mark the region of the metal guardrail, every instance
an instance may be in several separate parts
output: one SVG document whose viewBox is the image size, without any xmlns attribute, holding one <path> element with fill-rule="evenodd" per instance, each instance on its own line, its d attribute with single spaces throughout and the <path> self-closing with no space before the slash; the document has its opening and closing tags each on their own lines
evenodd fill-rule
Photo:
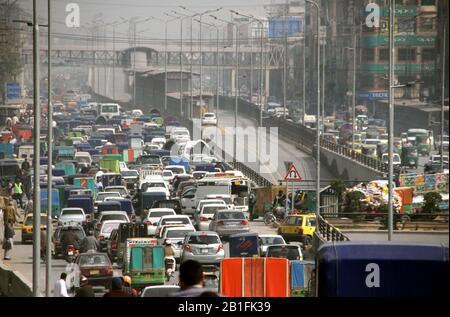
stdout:
<svg viewBox="0 0 450 317">
<path fill-rule="evenodd" d="M 238 170 L 240 171 L 247 177 L 252 181 L 256 183 L 258 186 L 263 187 L 268 187 L 272 186 L 272 183 L 268 180 L 243 163 L 241 162 L 229 162 L 229 164 L 234 167 L 233 168 Z"/>
<path fill-rule="evenodd" d="M 330 242 L 330 241 L 334 242 L 339 241 L 350 241 L 350 239 L 346 236 L 337 228 L 331 224 L 326 221 L 322 216 L 319 216 L 318 221 L 318 227 L 320 235 L 323 238 L 327 241 Z"/>
</svg>

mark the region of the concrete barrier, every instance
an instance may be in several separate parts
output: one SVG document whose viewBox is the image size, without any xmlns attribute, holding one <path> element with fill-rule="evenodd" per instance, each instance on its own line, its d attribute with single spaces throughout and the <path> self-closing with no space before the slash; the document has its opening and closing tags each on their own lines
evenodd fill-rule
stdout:
<svg viewBox="0 0 450 317">
<path fill-rule="evenodd" d="M 31 297 L 33 294 L 32 289 L 32 285 L 22 276 L 20 272 L 11 270 L 1 263 L 0 264 L 0 296 L 5 297 Z"/>
</svg>

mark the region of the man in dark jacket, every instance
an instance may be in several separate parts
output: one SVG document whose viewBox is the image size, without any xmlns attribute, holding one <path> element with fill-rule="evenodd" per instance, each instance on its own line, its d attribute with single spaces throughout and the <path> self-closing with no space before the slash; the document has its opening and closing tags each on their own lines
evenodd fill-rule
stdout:
<svg viewBox="0 0 450 317">
<path fill-rule="evenodd" d="M 63 252 L 66 252 L 67 246 L 72 245 L 73 245 L 75 249 L 79 250 L 79 239 L 78 237 L 73 230 L 74 229 L 70 226 L 66 229 L 68 230 L 63 230 L 63 232 L 61 238 L 61 244 Z"/>
<path fill-rule="evenodd" d="M 105 294 L 103 297 L 132 297 L 132 295 L 130 293 L 126 292 L 123 290 L 123 286 L 122 279 L 119 277 L 113 277 L 111 285 L 111 291 Z"/>
<path fill-rule="evenodd" d="M 95 295 L 94 291 L 92 287 L 89 283 L 87 278 L 85 276 L 81 276 L 80 281 L 80 287 L 77 291 L 75 295 L 75 297 L 95 297 Z"/>
<path fill-rule="evenodd" d="M 80 247 L 80 253 L 84 253 L 90 250 L 95 250 L 95 251 L 99 250 L 99 245 L 98 240 L 92 235 L 90 235 L 85 237 L 81 240 Z"/>
</svg>

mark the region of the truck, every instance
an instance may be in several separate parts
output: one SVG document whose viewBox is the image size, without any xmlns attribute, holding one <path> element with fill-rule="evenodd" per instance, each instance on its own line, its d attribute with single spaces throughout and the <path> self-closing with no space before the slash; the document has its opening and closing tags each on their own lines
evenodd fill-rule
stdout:
<svg viewBox="0 0 450 317">
<path fill-rule="evenodd" d="M 116 173 L 120 173 L 120 163 L 121 159 L 118 157 L 122 157 L 119 155 L 106 155 L 100 159 L 99 164 L 101 169 L 105 169 L 111 172 Z"/>
<path fill-rule="evenodd" d="M 157 244 L 157 239 L 153 238 L 129 238 L 126 240 L 125 253 L 125 259 L 122 272 L 130 276 L 132 281 L 132 287 L 138 289 L 142 289 L 147 286 L 152 285 L 163 285 L 165 282 L 164 246 Z"/>
<path fill-rule="evenodd" d="M 117 263 L 123 264 L 124 256 L 125 252 L 126 240 L 130 238 L 144 238 L 148 237 L 147 232 L 147 225 L 140 223 L 121 223 L 118 228 L 117 245 Z M 117 202 L 107 202 L 110 203 L 116 203 L 121 204 Z M 115 210 L 114 208 L 109 210 Z M 100 204 L 99 209 L 100 211 Z"/>
<path fill-rule="evenodd" d="M 56 219 L 59 218 L 60 212 L 61 212 L 61 208 L 60 191 L 57 189 L 52 189 L 52 208 L 51 212 L 52 218 Z M 45 212 L 44 213 L 48 212 L 48 189 L 41 188 L 41 212 Z"/>
</svg>

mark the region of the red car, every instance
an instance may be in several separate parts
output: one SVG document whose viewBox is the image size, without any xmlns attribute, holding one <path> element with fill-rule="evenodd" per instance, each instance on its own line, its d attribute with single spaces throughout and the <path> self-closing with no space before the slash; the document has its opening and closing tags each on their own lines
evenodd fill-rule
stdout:
<svg viewBox="0 0 450 317">
<path fill-rule="evenodd" d="M 109 290 L 111 289 L 111 285 L 113 274 L 113 269 L 112 264 L 109 258 L 106 253 L 100 253 L 92 250 L 85 253 L 78 255 L 75 262 L 80 269 L 80 274 L 85 276 L 89 282 L 93 286 L 102 286 Z"/>
</svg>

